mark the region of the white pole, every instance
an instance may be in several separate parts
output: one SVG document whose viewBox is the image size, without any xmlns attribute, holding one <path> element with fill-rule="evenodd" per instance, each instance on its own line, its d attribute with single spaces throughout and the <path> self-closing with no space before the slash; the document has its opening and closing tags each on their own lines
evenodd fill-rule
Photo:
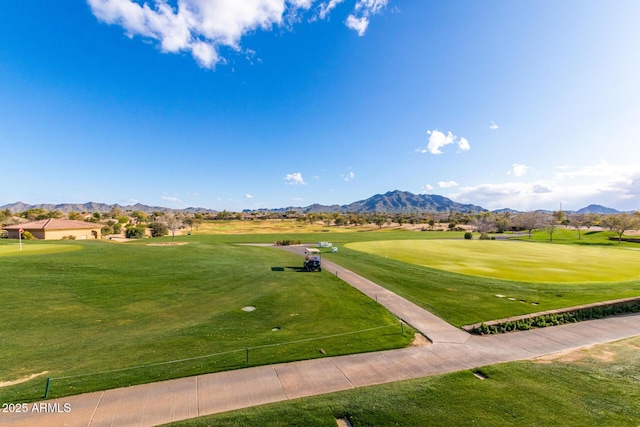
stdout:
<svg viewBox="0 0 640 427">
<path fill-rule="evenodd" d="M 20 251 L 22 251 L 22 243 L 21 238 L 22 232 L 19 231 L 19 243 Z"/>
</svg>

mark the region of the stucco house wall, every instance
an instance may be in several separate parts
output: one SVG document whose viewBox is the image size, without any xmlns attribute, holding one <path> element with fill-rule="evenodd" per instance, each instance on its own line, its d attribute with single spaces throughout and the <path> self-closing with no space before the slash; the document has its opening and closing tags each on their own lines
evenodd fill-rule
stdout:
<svg viewBox="0 0 640 427">
<path fill-rule="evenodd" d="M 99 238 L 102 224 L 91 223 L 80 221 L 75 221 L 56 219 L 48 219 L 37 221 L 4 227 L 8 234 L 8 238 L 19 239 L 19 229 L 21 228 L 25 231 L 29 231 L 36 239 L 49 240 L 60 240 L 67 236 L 73 236 L 79 240 Z"/>
</svg>

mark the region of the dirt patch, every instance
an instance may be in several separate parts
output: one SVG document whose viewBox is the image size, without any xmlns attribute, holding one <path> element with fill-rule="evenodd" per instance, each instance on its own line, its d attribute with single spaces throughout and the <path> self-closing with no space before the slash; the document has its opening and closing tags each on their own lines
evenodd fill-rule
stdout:
<svg viewBox="0 0 640 427">
<path fill-rule="evenodd" d="M 48 373 L 50 371 L 43 371 L 43 372 L 31 375 L 17 380 L 11 381 L 0 382 L 0 388 L 15 385 L 26 382 L 34 378 Z"/>
<path fill-rule="evenodd" d="M 146 245 L 149 246 L 155 246 L 159 247 L 168 246 L 176 246 L 185 245 L 189 243 L 190 242 L 164 242 L 162 243 L 150 243 Z"/>
<path fill-rule="evenodd" d="M 534 363 L 548 364 L 551 363 L 569 363 L 578 362 L 587 359 L 592 359 L 604 363 L 611 363 L 615 362 L 617 356 L 625 350 L 638 351 L 640 347 L 632 342 L 624 341 L 619 343 L 604 345 L 590 346 L 578 349 L 551 354 L 534 359 Z"/>
<path fill-rule="evenodd" d="M 425 346 L 430 344 L 429 340 L 423 335 L 418 333 L 415 333 L 414 338 L 410 346 L 413 347 Z"/>
</svg>

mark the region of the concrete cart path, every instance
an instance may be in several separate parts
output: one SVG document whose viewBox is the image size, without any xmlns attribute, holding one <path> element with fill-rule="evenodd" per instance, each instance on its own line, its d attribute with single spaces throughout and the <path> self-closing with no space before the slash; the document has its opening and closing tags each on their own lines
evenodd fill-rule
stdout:
<svg viewBox="0 0 640 427">
<path fill-rule="evenodd" d="M 0 426 L 152 426 L 210 414 L 303 397 L 480 367 L 503 362 L 522 360 L 640 335 L 640 314 L 615 317 L 553 327 L 491 336 L 472 336 L 450 325 L 418 307 L 421 313 L 410 303 L 365 279 L 356 277 L 357 287 L 369 295 L 378 295 L 378 301 L 389 307 L 399 316 L 431 338 L 434 344 L 420 347 L 326 358 L 236 370 L 79 395 L 26 405 L 27 412 L 0 413 Z M 352 281 L 351 272 L 338 268 L 339 277 Z M 325 268 L 337 268 L 335 264 L 323 260 Z"/>
<path fill-rule="evenodd" d="M 376 301 L 424 335 L 433 343 L 464 343 L 469 337 L 468 333 L 451 325 L 445 321 L 404 298 L 365 278 L 353 272 L 330 261 L 322 259 L 322 269 L 334 274 L 344 281 Z M 281 248 L 300 255 L 304 255 L 304 246 L 282 246 Z"/>
</svg>

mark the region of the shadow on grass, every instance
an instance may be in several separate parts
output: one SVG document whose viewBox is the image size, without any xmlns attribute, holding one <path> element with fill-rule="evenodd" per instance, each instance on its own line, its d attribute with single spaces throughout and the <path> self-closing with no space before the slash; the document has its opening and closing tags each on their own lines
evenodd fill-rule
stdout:
<svg viewBox="0 0 640 427">
<path fill-rule="evenodd" d="M 304 267 L 296 266 L 289 266 L 285 267 L 271 267 L 271 271 L 278 272 L 304 272 L 306 271 Z"/>
</svg>

